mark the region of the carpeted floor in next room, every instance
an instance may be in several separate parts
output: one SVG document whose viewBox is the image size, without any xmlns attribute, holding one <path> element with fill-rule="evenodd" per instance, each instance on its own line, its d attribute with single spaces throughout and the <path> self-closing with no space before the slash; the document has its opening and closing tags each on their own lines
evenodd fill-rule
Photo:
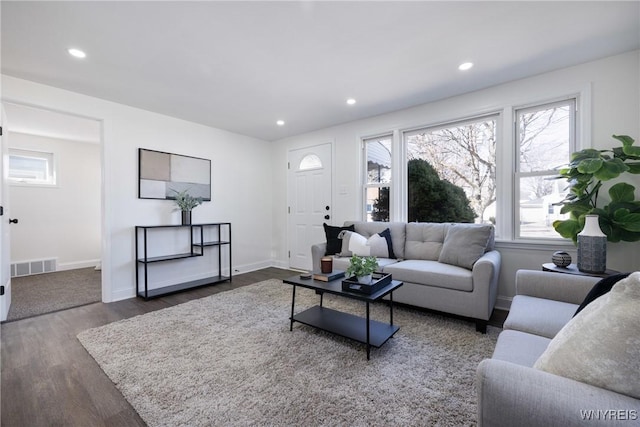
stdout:
<svg viewBox="0 0 640 427">
<path fill-rule="evenodd" d="M 7 321 L 12 321 L 101 301 L 101 271 L 92 268 L 86 268 L 69 270 L 12 278 L 11 283 L 12 299 Z"/>
</svg>

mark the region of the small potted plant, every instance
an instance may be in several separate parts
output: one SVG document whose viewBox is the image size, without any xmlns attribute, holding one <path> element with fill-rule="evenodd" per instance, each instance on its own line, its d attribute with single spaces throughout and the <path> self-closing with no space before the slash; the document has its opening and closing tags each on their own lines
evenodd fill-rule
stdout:
<svg viewBox="0 0 640 427">
<path fill-rule="evenodd" d="M 350 260 L 350 264 L 346 271 L 346 276 L 351 277 L 355 276 L 360 284 L 370 284 L 372 279 L 372 274 L 378 267 L 376 256 L 368 256 L 362 257 L 357 255 L 353 255 Z"/>
<path fill-rule="evenodd" d="M 176 194 L 175 198 L 175 202 L 178 207 L 182 212 L 182 225 L 191 225 L 191 213 L 192 209 L 196 207 L 202 203 L 202 198 L 192 196 L 188 192 L 188 190 L 179 191 L 173 190 Z"/>
</svg>

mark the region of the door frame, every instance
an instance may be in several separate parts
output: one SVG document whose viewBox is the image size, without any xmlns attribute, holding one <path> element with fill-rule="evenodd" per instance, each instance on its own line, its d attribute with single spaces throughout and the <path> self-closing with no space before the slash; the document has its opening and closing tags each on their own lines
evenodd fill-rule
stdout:
<svg viewBox="0 0 640 427">
<path fill-rule="evenodd" d="M 105 119 L 60 109 L 24 101 L 18 99 L 7 97 L 0 97 L 0 104 L 6 103 L 58 113 L 98 122 L 100 128 L 99 132 L 101 179 L 100 181 L 101 203 L 100 236 L 101 240 L 100 257 L 101 261 L 101 288 L 102 302 L 112 302 L 111 275 L 110 269 L 111 265 L 111 258 L 109 250 L 110 242 L 109 227 L 110 219 L 108 206 L 108 201 L 106 196 L 107 190 L 106 167 L 107 169 L 105 138 Z M 0 179 L 0 185 L 5 183 L 4 175 Z M 4 122 L 4 132 L 8 132 L 6 124 Z"/>
<path fill-rule="evenodd" d="M 290 242 L 290 220 L 291 216 L 288 212 L 288 207 L 292 206 L 291 193 L 291 184 L 290 180 L 291 168 L 290 162 L 291 158 L 291 151 L 306 150 L 312 151 L 314 147 L 325 145 L 330 145 L 331 179 L 329 199 L 329 203 L 331 207 L 331 218 L 328 223 L 332 224 L 335 217 L 334 190 L 336 184 L 335 181 L 335 140 L 330 140 L 322 142 L 318 142 L 310 145 L 292 146 L 287 149 L 286 191 L 286 204 L 285 208 L 286 216 L 286 231 L 285 235 L 286 243 L 285 255 L 287 268 L 291 268 L 290 263 L 290 258 L 288 255 L 291 249 Z"/>
</svg>

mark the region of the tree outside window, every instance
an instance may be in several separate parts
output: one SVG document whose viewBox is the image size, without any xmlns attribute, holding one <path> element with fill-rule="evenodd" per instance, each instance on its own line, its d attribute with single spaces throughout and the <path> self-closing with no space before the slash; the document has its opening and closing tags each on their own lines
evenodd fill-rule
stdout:
<svg viewBox="0 0 640 427">
<path fill-rule="evenodd" d="M 462 207 L 458 210 L 461 216 L 444 221 L 495 223 L 496 181 L 496 138 L 497 116 L 493 116 L 442 126 L 422 129 L 405 134 L 408 166 L 415 160 L 425 161 L 435 171 L 440 179 L 461 190 L 468 201 L 471 214 Z M 409 173 L 409 216 L 411 216 L 412 196 L 411 188 L 417 184 Z M 464 204 L 459 197 L 457 202 Z"/>
</svg>

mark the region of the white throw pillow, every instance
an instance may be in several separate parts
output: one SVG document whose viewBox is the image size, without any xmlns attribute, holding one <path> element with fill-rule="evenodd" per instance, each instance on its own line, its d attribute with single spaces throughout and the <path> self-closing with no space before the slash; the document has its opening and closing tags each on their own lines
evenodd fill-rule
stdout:
<svg viewBox="0 0 640 427">
<path fill-rule="evenodd" d="M 589 304 L 566 324 L 551 341 L 548 347 L 536 362 L 534 368 L 640 399 L 640 272 L 634 272 L 627 278 L 615 284 L 611 290 Z"/>
<path fill-rule="evenodd" d="M 371 252 L 371 248 L 367 244 L 367 238 L 355 232 L 347 231 L 341 231 L 338 237 L 342 240 L 342 249 L 339 255 L 345 257 L 349 257 L 353 255 L 365 256 L 369 256 Z"/>
</svg>

